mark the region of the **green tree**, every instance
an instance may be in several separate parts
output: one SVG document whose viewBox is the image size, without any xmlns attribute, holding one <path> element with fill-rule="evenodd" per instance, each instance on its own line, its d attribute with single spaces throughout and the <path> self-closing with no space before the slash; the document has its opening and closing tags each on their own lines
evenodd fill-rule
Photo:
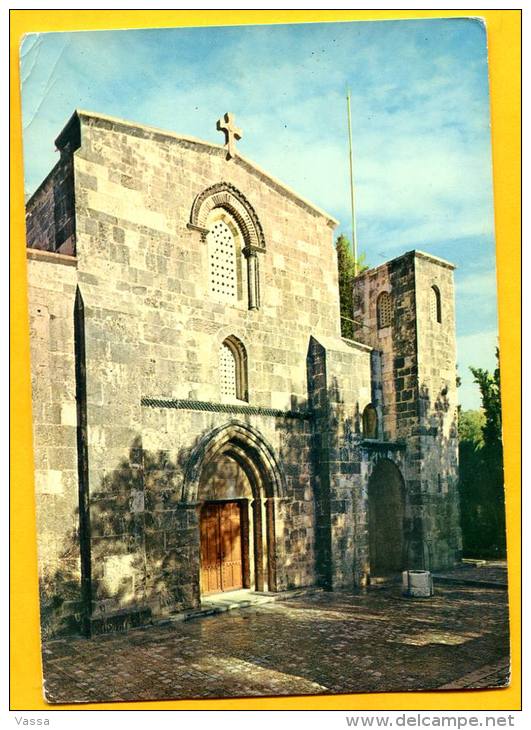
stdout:
<svg viewBox="0 0 531 730">
<path fill-rule="evenodd" d="M 459 448 L 459 487 L 463 544 L 463 553 L 465 557 L 487 557 L 488 547 L 492 542 L 493 538 L 489 526 L 484 524 L 486 518 L 484 505 L 483 478 L 484 466 L 482 456 L 482 451 L 484 446 L 483 433 L 485 418 L 483 411 L 477 410 L 460 411 L 458 418 Z"/>
<path fill-rule="evenodd" d="M 353 291 L 354 281 L 356 274 L 356 261 L 352 252 L 350 241 L 344 234 L 340 234 L 336 242 L 338 273 L 341 325 L 341 332 L 342 336 L 350 339 L 354 339 L 355 329 L 353 321 Z M 363 254 L 358 258 L 357 267 L 357 274 L 365 271 L 368 267 L 365 263 L 365 255 Z"/>
<path fill-rule="evenodd" d="M 502 447 L 501 396 L 500 389 L 499 351 L 497 347 L 496 354 L 497 366 L 492 374 L 484 369 L 470 367 L 474 380 L 478 384 L 481 395 L 483 411 L 485 415 L 485 423 L 482 430 L 485 446 L 487 452 L 486 456 L 491 466 L 499 472 L 497 477 L 502 477 L 503 470 Z"/>
<path fill-rule="evenodd" d="M 483 411 L 475 410 L 459 411 L 458 431 L 459 433 L 459 441 L 470 443 L 476 448 L 482 448 L 484 444 L 483 433 L 483 429 L 486 419 Z"/>
<path fill-rule="evenodd" d="M 504 557 L 506 552 L 504 492 L 503 481 L 503 461 L 501 427 L 501 413 L 499 355 L 497 350 L 496 355 L 498 364 L 493 374 L 483 369 L 470 367 L 470 369 L 480 390 L 482 405 L 482 411 L 464 411 L 459 414 L 459 475 L 464 554 L 470 557 Z"/>
</svg>

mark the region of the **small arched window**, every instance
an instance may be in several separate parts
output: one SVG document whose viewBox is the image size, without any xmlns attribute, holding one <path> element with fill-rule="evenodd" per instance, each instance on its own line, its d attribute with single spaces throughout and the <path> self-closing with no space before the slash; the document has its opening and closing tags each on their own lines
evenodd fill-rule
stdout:
<svg viewBox="0 0 531 730">
<path fill-rule="evenodd" d="M 225 400 L 235 400 L 248 401 L 247 373 L 247 357 L 245 348 L 239 339 L 232 335 L 224 340 L 219 349 L 219 366 L 220 388 L 221 398 Z"/>
<path fill-rule="evenodd" d="M 392 310 L 391 297 L 388 292 L 384 291 L 378 296 L 377 303 L 377 323 L 378 329 L 390 326 L 392 322 Z"/>
<path fill-rule="evenodd" d="M 365 408 L 362 415 L 363 437 L 369 439 L 374 439 L 378 438 L 378 418 L 376 409 L 372 404 L 368 404 Z"/>
<path fill-rule="evenodd" d="M 441 312 L 441 299 L 440 292 L 437 286 L 433 285 L 430 292 L 430 319 L 435 322 L 441 323 L 442 319 Z"/>
</svg>

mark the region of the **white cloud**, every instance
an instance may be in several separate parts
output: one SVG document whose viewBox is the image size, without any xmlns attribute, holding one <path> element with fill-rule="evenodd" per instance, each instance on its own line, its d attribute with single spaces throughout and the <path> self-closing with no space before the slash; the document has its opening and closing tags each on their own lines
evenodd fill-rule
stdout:
<svg viewBox="0 0 531 730">
<path fill-rule="evenodd" d="M 220 142 L 214 123 L 225 110 L 234 112 L 245 133 L 239 147 L 247 157 L 341 220 L 341 229 L 350 230 L 347 129 L 345 89 L 351 87 L 359 245 L 373 265 L 402 251 L 460 239 L 491 239 L 493 227 L 488 91 L 483 30 L 470 23 L 452 21 L 315 25 L 197 30 L 99 32 L 32 36 L 24 48 L 25 169 L 27 190 L 33 190 L 56 161 L 53 141 L 76 106 Z M 481 313 L 474 325 L 487 332 L 459 338 L 459 360 L 464 381 L 460 396 L 476 403 L 478 399 L 466 367 L 470 363 L 487 367 L 494 358 L 496 317 L 494 272 L 484 271 L 484 262 L 466 259 L 455 280 L 461 326 L 469 326 L 469 312 Z"/>
<path fill-rule="evenodd" d="M 458 296 L 467 295 L 478 295 L 483 297 L 491 295 L 496 295 L 496 274 L 493 268 L 492 270 L 476 273 L 472 273 L 456 281 L 456 291 Z"/>
<path fill-rule="evenodd" d="M 492 232 L 488 113 L 478 60 L 462 64 L 460 56 L 449 51 L 460 29 L 445 23 L 429 27 L 430 45 L 418 31 L 420 24 L 337 24 L 323 36 L 323 26 L 301 26 L 295 35 L 292 28 L 273 26 L 212 31 L 205 59 L 193 53 L 193 38 L 204 45 L 206 31 L 165 31 L 163 36 L 148 32 L 58 34 L 32 46 L 27 56 L 40 54 L 41 62 L 33 64 L 29 111 L 40 110 L 32 133 L 43 145 L 37 155 L 32 141 L 27 165 L 30 187 L 35 187 L 46 172 L 41 169 L 52 153 L 44 153 L 76 105 L 216 140 L 215 121 L 226 110 L 234 111 L 245 132 L 239 149 L 312 201 L 340 217 L 345 228 L 349 227 L 348 155 L 345 95 L 347 82 L 352 90 L 358 225 L 368 247 L 389 251 L 458 237 L 488 235 Z"/>
</svg>

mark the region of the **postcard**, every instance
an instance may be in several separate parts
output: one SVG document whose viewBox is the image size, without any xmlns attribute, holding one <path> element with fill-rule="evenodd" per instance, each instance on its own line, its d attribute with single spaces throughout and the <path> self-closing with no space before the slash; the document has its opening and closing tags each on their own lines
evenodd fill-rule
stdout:
<svg viewBox="0 0 531 730">
<path fill-rule="evenodd" d="M 26 35 L 20 47 L 35 477 L 44 697 L 48 703 L 95 703 L 170 699 L 256 697 L 506 687 L 510 681 L 506 546 L 486 27 L 478 18 L 439 19 L 40 33 Z"/>
</svg>

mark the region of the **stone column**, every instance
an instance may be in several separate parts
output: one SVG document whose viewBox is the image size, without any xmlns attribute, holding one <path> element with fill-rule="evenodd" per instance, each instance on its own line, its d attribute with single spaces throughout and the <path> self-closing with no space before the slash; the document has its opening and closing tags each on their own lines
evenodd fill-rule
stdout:
<svg viewBox="0 0 531 730">
<path fill-rule="evenodd" d="M 260 305 L 259 272 L 259 265 L 257 253 L 257 250 L 247 245 L 243 252 L 247 261 L 248 296 L 248 303 L 249 309 L 254 310 L 259 309 Z"/>
<path fill-rule="evenodd" d="M 276 547 L 275 524 L 275 502 L 274 498 L 267 498 L 265 501 L 266 512 L 267 546 L 268 583 L 268 591 L 273 592 L 277 592 L 276 565 Z"/>
<path fill-rule="evenodd" d="M 263 555 L 262 522 L 262 504 L 261 499 L 254 499 L 251 505 L 253 513 L 253 534 L 255 565 L 255 591 L 264 591 L 264 578 Z"/>
</svg>

